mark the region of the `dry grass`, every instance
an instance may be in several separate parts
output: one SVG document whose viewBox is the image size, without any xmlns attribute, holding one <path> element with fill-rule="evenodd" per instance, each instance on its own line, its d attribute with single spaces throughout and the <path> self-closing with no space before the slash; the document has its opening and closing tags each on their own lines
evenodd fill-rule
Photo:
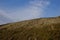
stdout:
<svg viewBox="0 0 60 40">
<path fill-rule="evenodd" d="M 0 25 L 0 40 L 60 40 L 60 17 L 55 17 L 57 18 L 46 18 L 36 19 L 30 20 L 19 22 L 13 23 L 2 25 Z"/>
</svg>

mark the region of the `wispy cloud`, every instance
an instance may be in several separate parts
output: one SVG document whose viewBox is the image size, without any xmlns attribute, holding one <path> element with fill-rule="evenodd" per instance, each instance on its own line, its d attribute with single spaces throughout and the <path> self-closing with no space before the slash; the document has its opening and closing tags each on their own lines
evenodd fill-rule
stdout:
<svg viewBox="0 0 60 40">
<path fill-rule="evenodd" d="M 7 16 L 15 21 L 18 21 L 31 19 L 42 17 L 44 14 L 44 8 L 45 8 L 51 3 L 47 0 L 31 0 L 31 2 L 30 0 L 28 4 L 30 5 L 26 5 L 28 6 L 23 9 L 18 8 L 15 10 L 13 10 L 7 13 L 8 12 L 3 12 L 5 16 Z"/>
</svg>

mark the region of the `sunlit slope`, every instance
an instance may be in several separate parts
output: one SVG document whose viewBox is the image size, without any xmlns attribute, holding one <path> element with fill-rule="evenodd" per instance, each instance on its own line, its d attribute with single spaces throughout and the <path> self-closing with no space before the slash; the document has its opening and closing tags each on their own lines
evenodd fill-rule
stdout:
<svg viewBox="0 0 60 40">
<path fill-rule="evenodd" d="M 60 40 L 60 17 L 53 17 L 49 18 L 41 18 L 29 20 L 19 22 L 6 24 L 2 25 L 0 25 L 0 40 Z"/>
</svg>

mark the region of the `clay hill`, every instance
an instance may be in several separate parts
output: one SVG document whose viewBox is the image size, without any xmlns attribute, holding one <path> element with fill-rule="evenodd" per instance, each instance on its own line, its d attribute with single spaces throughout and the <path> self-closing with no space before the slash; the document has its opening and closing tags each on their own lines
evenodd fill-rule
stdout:
<svg viewBox="0 0 60 40">
<path fill-rule="evenodd" d="M 40 18 L 29 20 L 22 21 L 20 22 L 10 23 L 2 25 L 0 25 L 0 40 L 60 40 L 60 16 L 58 17 L 54 17 L 44 18 Z"/>
</svg>

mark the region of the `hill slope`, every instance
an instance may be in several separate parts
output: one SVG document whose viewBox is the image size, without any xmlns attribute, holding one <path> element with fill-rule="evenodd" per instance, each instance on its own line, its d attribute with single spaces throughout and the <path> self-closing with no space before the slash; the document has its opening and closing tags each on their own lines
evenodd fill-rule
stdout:
<svg viewBox="0 0 60 40">
<path fill-rule="evenodd" d="M 0 25 L 0 40 L 60 40 L 60 17 L 54 17 L 50 18 L 41 18 L 29 20 L 19 22 L 6 24 L 2 25 Z"/>
</svg>

